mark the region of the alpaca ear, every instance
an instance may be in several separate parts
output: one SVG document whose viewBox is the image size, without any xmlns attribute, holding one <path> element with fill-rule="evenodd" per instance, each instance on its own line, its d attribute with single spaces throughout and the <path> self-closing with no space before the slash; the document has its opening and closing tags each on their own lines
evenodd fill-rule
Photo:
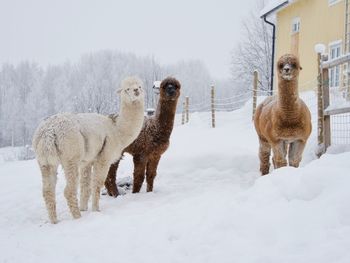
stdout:
<svg viewBox="0 0 350 263">
<path fill-rule="evenodd" d="M 122 91 L 121 87 L 120 89 L 117 90 L 117 94 L 119 94 L 120 95 Z"/>
</svg>

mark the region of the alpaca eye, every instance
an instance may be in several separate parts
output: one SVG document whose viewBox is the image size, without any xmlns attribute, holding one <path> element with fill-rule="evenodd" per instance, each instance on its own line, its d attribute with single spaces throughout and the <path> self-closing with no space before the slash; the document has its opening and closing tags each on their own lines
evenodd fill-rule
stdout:
<svg viewBox="0 0 350 263">
<path fill-rule="evenodd" d="M 296 63 L 292 63 L 291 66 L 294 68 L 296 68 Z"/>
<path fill-rule="evenodd" d="M 279 69 L 282 69 L 283 68 L 283 64 L 279 64 Z"/>
</svg>

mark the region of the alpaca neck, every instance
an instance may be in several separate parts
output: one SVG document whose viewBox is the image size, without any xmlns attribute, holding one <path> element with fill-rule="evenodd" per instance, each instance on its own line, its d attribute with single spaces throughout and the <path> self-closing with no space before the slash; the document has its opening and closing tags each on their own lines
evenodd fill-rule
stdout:
<svg viewBox="0 0 350 263">
<path fill-rule="evenodd" d="M 297 78 L 293 80 L 287 81 L 281 78 L 279 79 L 278 92 L 278 101 L 279 109 L 280 107 L 282 113 L 287 117 L 290 115 L 293 115 L 293 112 L 298 109 L 299 103 L 298 84 L 298 80 Z"/>
<path fill-rule="evenodd" d="M 121 101 L 120 112 L 118 116 L 118 123 L 117 127 L 119 132 L 123 134 L 129 134 L 130 132 L 135 130 L 135 123 L 140 123 L 141 127 L 143 121 L 139 121 L 144 119 L 144 102 L 142 101 L 136 101 L 130 104 Z"/>
<path fill-rule="evenodd" d="M 177 99 L 173 101 L 167 101 L 160 99 L 156 110 L 155 117 L 158 121 L 159 128 L 159 132 L 165 136 L 165 137 L 169 137 L 171 133 L 173 128 L 175 115 L 176 111 Z"/>
</svg>

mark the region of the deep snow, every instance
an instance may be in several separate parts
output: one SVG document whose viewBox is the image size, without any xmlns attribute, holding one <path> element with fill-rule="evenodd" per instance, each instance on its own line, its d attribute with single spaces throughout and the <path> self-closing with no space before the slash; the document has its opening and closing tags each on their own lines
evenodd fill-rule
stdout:
<svg viewBox="0 0 350 263">
<path fill-rule="evenodd" d="M 249 104 L 242 109 L 228 113 L 217 113 L 217 129 L 210 128 L 207 121 L 209 115 L 205 113 L 195 113 L 191 115 L 191 122 L 183 126 L 178 125 L 179 119 L 172 135 L 171 146 L 161 160 L 153 193 L 145 193 L 144 188 L 140 194 L 128 193 L 115 199 L 107 196 L 101 198 L 101 212 L 83 212 L 82 219 L 72 220 L 63 196 L 64 178 L 60 170 L 57 191 L 58 215 L 60 222 L 56 225 L 49 224 L 41 193 L 41 178 L 35 160 L 0 163 L 0 207 L 2 212 L 0 219 L 0 262 L 128 262 L 208 262 L 311 263 L 350 262 L 350 152 L 326 154 L 319 159 L 315 159 L 316 125 L 305 151 L 302 166 L 297 169 L 288 167 L 279 169 L 264 177 L 258 176 L 258 143 L 251 119 L 251 108 Z M 122 162 L 119 171 L 119 179 L 132 174 L 131 160 L 128 155 Z"/>
</svg>

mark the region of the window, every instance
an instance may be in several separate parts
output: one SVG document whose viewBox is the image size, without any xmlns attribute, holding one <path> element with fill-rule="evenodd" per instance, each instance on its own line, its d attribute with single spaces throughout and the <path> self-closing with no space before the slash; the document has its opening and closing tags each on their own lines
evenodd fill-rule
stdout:
<svg viewBox="0 0 350 263">
<path fill-rule="evenodd" d="M 340 79 L 340 66 L 338 66 L 331 68 L 329 71 L 329 81 L 330 87 L 339 87 Z M 329 46 L 329 56 L 330 60 L 337 58 L 341 56 L 341 42 L 337 41 L 339 42 L 331 44 Z"/>
<path fill-rule="evenodd" d="M 295 17 L 294 19 L 293 17 L 292 24 L 292 33 L 298 33 L 300 30 L 300 17 Z"/>
<path fill-rule="evenodd" d="M 342 1 L 343 0 L 328 0 L 329 7 L 330 6 L 335 5 L 336 4 Z"/>
</svg>

